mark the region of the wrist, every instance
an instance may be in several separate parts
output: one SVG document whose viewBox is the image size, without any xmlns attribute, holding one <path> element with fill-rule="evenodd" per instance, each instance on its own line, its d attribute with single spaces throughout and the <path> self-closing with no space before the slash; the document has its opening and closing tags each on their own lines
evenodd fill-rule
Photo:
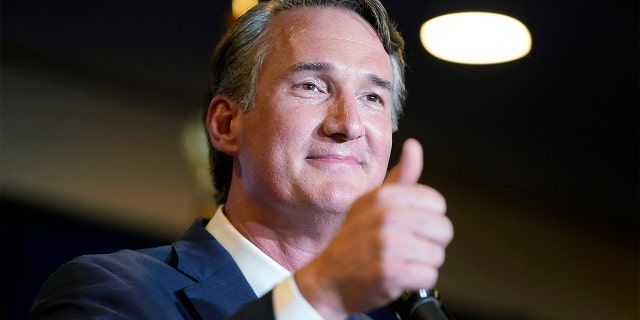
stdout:
<svg viewBox="0 0 640 320">
<path fill-rule="evenodd" d="M 328 277 L 322 276 L 320 272 L 316 272 L 313 266 L 307 265 L 293 275 L 300 293 L 315 310 L 325 319 L 346 319 L 350 313 L 345 306 L 338 289 L 332 283 Z"/>
</svg>

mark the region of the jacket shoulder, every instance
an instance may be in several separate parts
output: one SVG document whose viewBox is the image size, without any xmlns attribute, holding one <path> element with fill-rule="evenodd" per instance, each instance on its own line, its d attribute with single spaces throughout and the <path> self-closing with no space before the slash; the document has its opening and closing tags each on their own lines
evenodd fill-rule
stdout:
<svg viewBox="0 0 640 320">
<path fill-rule="evenodd" d="M 194 281 L 174 268 L 170 264 L 172 253 L 171 245 L 141 250 L 123 250 L 108 254 L 84 255 L 76 258 L 62 265 L 46 280 L 34 302 L 29 317 L 35 319 L 43 318 L 52 319 L 93 319 L 101 317 L 108 319 L 131 318 L 153 318 L 156 312 L 183 314 L 182 307 L 175 296 L 174 292 L 194 283 Z"/>
</svg>

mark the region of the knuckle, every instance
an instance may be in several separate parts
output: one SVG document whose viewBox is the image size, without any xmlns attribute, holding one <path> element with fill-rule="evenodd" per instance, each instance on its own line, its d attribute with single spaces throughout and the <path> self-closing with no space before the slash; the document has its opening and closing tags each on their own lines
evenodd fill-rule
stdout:
<svg viewBox="0 0 640 320">
<path fill-rule="evenodd" d="M 453 224 L 450 219 L 447 218 L 445 221 L 444 225 L 445 233 L 445 243 L 448 244 L 453 240 L 454 234 L 454 229 Z"/>
<path fill-rule="evenodd" d="M 445 252 L 444 248 L 438 246 L 434 253 L 434 265 L 439 268 L 440 267 L 444 264 L 446 255 Z"/>
</svg>

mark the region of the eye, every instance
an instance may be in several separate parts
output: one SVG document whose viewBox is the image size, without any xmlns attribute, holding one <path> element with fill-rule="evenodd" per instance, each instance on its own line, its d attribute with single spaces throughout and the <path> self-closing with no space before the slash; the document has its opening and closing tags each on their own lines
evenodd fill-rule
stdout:
<svg viewBox="0 0 640 320">
<path fill-rule="evenodd" d="M 303 90 L 312 91 L 319 91 L 318 87 L 314 84 L 310 83 L 304 83 L 300 86 Z"/>
<path fill-rule="evenodd" d="M 381 103 L 382 101 L 380 97 L 374 94 L 369 94 L 365 96 L 366 101 L 376 103 Z"/>
<path fill-rule="evenodd" d="M 304 79 L 293 79 L 289 91 L 291 95 L 296 96 L 300 98 L 307 99 L 313 99 L 326 98 L 328 91 L 328 84 L 321 79 L 305 77 Z"/>
</svg>

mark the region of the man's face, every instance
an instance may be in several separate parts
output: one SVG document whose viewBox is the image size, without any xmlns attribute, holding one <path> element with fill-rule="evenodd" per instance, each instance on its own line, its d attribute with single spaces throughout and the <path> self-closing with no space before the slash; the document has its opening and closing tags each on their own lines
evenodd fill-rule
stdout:
<svg viewBox="0 0 640 320">
<path fill-rule="evenodd" d="M 259 76 L 254 108 L 237 117 L 240 172 L 244 189 L 248 196 L 262 204 L 295 211 L 344 213 L 357 197 L 381 184 L 385 176 L 392 144 L 392 128 L 391 117 L 393 76 L 389 57 L 370 25 L 351 11 L 329 8 L 297 8 L 278 14 L 267 29 L 267 36 L 272 45 Z"/>
</svg>

